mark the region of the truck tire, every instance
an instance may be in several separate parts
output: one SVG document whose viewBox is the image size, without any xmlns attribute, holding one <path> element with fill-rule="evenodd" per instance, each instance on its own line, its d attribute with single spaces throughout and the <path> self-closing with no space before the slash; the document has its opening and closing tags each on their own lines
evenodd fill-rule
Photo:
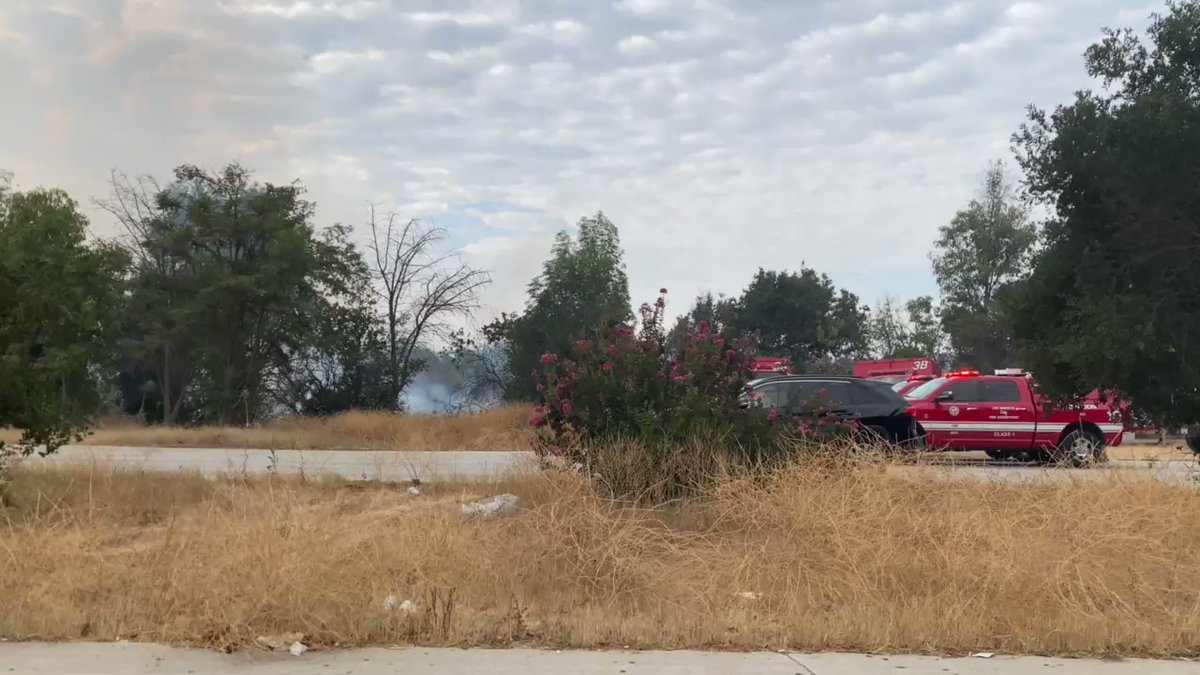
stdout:
<svg viewBox="0 0 1200 675">
<path fill-rule="evenodd" d="M 1008 460 L 1011 456 L 1008 451 L 995 449 L 988 449 L 984 452 L 990 459 L 998 461 Z"/>
<path fill-rule="evenodd" d="M 1087 467 L 1104 460 L 1104 442 L 1103 437 L 1093 432 L 1083 429 L 1075 429 L 1062 438 L 1053 454 L 1054 461 L 1061 465 L 1075 467 Z"/>
</svg>

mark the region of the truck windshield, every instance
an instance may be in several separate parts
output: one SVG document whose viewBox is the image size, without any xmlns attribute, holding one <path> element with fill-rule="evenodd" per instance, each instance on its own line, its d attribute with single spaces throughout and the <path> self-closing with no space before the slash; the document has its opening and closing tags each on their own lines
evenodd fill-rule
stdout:
<svg viewBox="0 0 1200 675">
<path fill-rule="evenodd" d="M 936 378 L 924 383 L 910 391 L 904 394 L 904 397 L 911 400 L 919 400 L 924 399 L 933 393 L 946 382 L 946 378 Z"/>
</svg>

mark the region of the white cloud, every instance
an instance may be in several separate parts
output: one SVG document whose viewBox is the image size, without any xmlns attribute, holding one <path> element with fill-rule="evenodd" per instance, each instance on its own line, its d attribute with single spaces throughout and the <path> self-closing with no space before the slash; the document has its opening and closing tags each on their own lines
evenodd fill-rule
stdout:
<svg viewBox="0 0 1200 675">
<path fill-rule="evenodd" d="M 268 181 L 303 180 L 323 222 L 360 222 L 367 202 L 386 202 L 409 216 L 433 217 L 470 259 L 495 271 L 488 312 L 516 309 L 556 230 L 602 209 L 620 226 L 635 303 L 668 285 L 676 304 L 703 290 L 737 293 L 757 267 L 794 268 L 806 261 L 868 299 L 932 291 L 927 254 L 937 230 L 972 193 L 984 162 L 1004 152 L 1027 104 L 1054 105 L 1088 84 L 1079 54 L 1104 25 L 1144 25 L 1148 12 L 1162 5 L 1141 0 L 985 0 L 951 3 L 932 0 L 816 0 L 805 2 L 690 0 L 530 3 L 513 0 L 220 0 L 54 0 L 0 1 L 0 91 L 5 92 L 0 161 L 24 185 L 63 185 L 84 204 L 104 193 L 109 168 L 166 176 L 176 164 L 244 161 Z M 112 228 L 102 213 L 93 212 L 97 229 Z"/>
<path fill-rule="evenodd" d="M 617 43 L 616 48 L 621 54 L 632 58 L 648 54 L 654 51 L 656 47 L 654 40 L 643 35 L 634 35 L 622 39 Z"/>
</svg>

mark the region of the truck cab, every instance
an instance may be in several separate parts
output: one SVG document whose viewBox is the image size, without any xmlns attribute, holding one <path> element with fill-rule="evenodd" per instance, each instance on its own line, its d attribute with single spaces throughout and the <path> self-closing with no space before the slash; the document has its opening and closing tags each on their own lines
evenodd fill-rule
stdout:
<svg viewBox="0 0 1200 675">
<path fill-rule="evenodd" d="M 950 450 L 981 450 L 994 458 L 1049 459 L 1079 466 L 1102 460 L 1105 447 L 1120 445 L 1123 428 L 1119 415 L 1101 401 L 1092 399 L 1068 406 L 1056 407 L 1039 395 L 1032 379 L 1020 370 L 1010 369 L 983 376 L 975 371 L 957 371 L 931 379 L 904 393 L 928 448 Z"/>
</svg>

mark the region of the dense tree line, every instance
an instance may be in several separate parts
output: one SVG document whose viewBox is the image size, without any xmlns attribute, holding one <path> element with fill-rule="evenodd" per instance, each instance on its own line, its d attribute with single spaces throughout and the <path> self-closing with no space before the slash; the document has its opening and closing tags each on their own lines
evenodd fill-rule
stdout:
<svg viewBox="0 0 1200 675">
<path fill-rule="evenodd" d="M 371 211 L 369 259 L 351 242 L 349 226 L 316 227 L 314 207 L 299 184 L 256 183 L 249 171 L 235 164 L 215 173 L 186 165 L 178 168 L 169 184 L 114 175 L 111 196 L 100 204 L 122 225 L 123 235 L 115 242 L 87 242 L 87 220 L 67 194 L 53 190 L 14 191 L 6 180 L 0 190 L 0 381 L 0 423 L 27 430 L 22 450 L 68 442 L 95 412 L 114 406 L 150 422 L 247 425 L 280 413 L 325 414 L 351 409 L 402 410 L 406 386 L 427 366 L 428 347 L 447 332 L 450 320 L 473 310 L 488 275 L 462 263 L 441 248 L 443 233 L 413 220 L 399 227 L 391 216 L 382 227 Z"/>
<path fill-rule="evenodd" d="M 401 410 L 414 379 L 427 368 L 456 383 L 446 402 L 457 409 L 536 397 L 542 354 L 567 352 L 575 341 L 630 323 L 634 315 L 617 226 L 602 213 L 581 219 L 573 232 L 559 233 L 519 312 L 505 313 L 475 334 L 450 329 L 474 309 L 487 276 L 443 250 L 444 231 L 372 210 L 365 225 L 371 241 L 360 251 L 341 224 L 320 228 L 302 186 L 262 184 L 237 165 L 215 173 L 181 165 L 168 184 L 114 175 L 112 196 L 101 203 L 124 228 L 119 243 L 87 242 L 87 221 L 69 196 L 54 190 L 16 191 L 0 174 L 0 381 L 0 424 L 27 429 L 27 445 L 62 443 L 108 402 L 152 422 L 250 424 L 277 413 L 324 414 L 353 408 Z M 979 193 L 940 228 L 930 260 L 940 297 L 883 298 L 872 307 L 815 269 L 758 270 L 736 295 L 703 295 L 686 307 L 665 338 L 668 348 L 701 323 L 718 335 L 758 334 L 761 354 L 789 357 L 799 369 L 845 371 L 855 359 L 928 356 L 946 365 L 989 369 L 1018 363 L 1036 372 L 1047 391 L 1065 395 L 1102 387 L 1119 391 L 1162 420 L 1193 421 L 1200 417 L 1200 345 L 1199 276 L 1190 258 L 1200 244 L 1200 0 L 1168 3 L 1166 14 L 1154 18 L 1146 43 L 1128 31 L 1110 31 L 1086 52 L 1087 71 L 1104 85 L 1049 113 L 1035 109 L 1013 139 L 1024 181 L 1017 186 L 999 160 L 987 166 Z M 1051 217 L 1039 228 L 1026 206 L 1044 204 Z M 441 344 L 452 360 L 429 350 Z"/>
</svg>

